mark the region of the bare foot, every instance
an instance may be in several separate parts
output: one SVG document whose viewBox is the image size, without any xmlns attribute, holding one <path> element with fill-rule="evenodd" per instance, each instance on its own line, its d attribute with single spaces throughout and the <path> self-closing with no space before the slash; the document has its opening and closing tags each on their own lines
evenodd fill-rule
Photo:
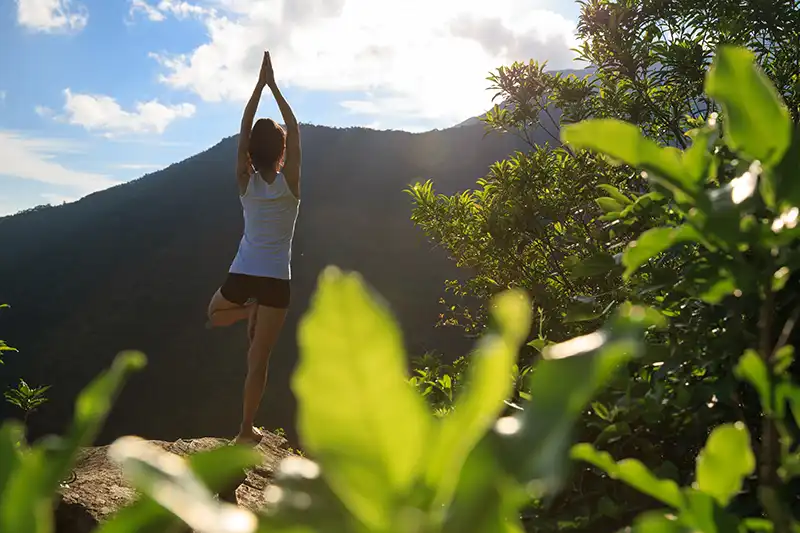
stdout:
<svg viewBox="0 0 800 533">
<path fill-rule="evenodd" d="M 258 446 L 262 440 L 263 436 L 259 431 L 252 427 L 248 429 L 244 429 L 240 431 L 240 432 L 234 440 L 234 443 L 237 444 L 253 446 Z"/>
</svg>

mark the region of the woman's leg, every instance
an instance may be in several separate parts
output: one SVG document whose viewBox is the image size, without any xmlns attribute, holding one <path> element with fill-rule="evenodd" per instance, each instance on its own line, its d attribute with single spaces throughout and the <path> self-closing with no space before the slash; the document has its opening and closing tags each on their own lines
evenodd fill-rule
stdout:
<svg viewBox="0 0 800 533">
<path fill-rule="evenodd" d="M 230 301 L 223 296 L 219 288 L 212 298 L 209 304 L 207 313 L 208 317 L 208 325 L 211 327 L 224 327 L 229 326 L 241 320 L 247 319 L 250 315 L 255 305 L 256 304 L 239 304 Z"/>
<path fill-rule="evenodd" d="M 255 334 L 255 329 L 258 311 L 258 305 L 253 305 L 248 318 L 248 338 L 249 342 L 248 346 L 252 344 L 254 340 Z"/>
<path fill-rule="evenodd" d="M 248 356 L 248 367 L 243 394 L 243 413 L 239 434 L 236 439 L 237 442 L 258 443 L 262 437 L 253 429 L 255 417 L 261 402 L 267 379 L 268 364 L 271 352 L 276 343 L 286 318 L 287 310 L 263 306 L 259 305 L 254 315 L 254 326 Z"/>
</svg>

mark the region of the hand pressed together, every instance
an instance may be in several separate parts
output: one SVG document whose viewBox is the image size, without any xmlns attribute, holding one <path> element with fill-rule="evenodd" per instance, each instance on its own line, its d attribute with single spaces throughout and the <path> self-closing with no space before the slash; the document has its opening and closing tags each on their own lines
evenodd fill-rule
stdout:
<svg viewBox="0 0 800 533">
<path fill-rule="evenodd" d="M 263 86 L 267 86 L 272 87 L 275 83 L 275 79 L 269 51 L 265 51 L 263 58 L 259 76 L 259 83 Z"/>
</svg>

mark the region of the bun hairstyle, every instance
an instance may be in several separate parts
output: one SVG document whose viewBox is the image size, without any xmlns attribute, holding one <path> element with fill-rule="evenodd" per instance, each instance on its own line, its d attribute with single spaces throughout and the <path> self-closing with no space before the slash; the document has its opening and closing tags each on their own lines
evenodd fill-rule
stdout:
<svg viewBox="0 0 800 533">
<path fill-rule="evenodd" d="M 253 127 L 250 137 L 248 150 L 251 162 L 257 171 L 263 170 L 265 171 L 270 170 L 279 171 L 282 165 L 285 151 L 286 133 L 284 129 L 272 119 L 262 119 L 256 121 Z"/>
</svg>

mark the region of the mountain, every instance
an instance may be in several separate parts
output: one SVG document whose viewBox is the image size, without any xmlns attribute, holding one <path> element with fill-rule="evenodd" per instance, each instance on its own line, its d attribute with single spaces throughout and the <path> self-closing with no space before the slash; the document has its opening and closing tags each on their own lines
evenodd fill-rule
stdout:
<svg viewBox="0 0 800 533">
<path fill-rule="evenodd" d="M 129 433 L 163 441 L 206 435 L 231 436 L 238 428 L 247 343 L 244 324 L 221 330 L 204 330 L 207 302 L 224 278 L 243 229 L 233 170 L 237 138 L 229 137 L 210 149 L 160 171 L 63 206 L 38 209 L 0 220 L 0 301 L 13 307 L 0 312 L 0 335 L 21 352 L 7 356 L 0 379 L 9 384 L 22 375 L 30 384 L 50 384 L 50 401 L 30 418 L 32 435 L 62 431 L 71 414 L 74 396 L 123 349 L 140 349 L 149 356 L 148 368 L 128 382 L 98 443 Z M 303 197 L 293 252 L 293 307 L 271 361 L 269 382 L 258 422 L 269 428 L 282 427 L 294 443 L 295 403 L 288 384 L 297 357 L 296 330 L 298 318 L 304 313 L 320 272 L 329 263 L 358 271 L 388 302 L 402 326 L 410 355 L 435 348 L 458 357 L 472 344 L 453 330 L 435 329 L 444 279 L 458 275 L 453 265 L 410 221 L 411 201 L 402 190 L 417 180 L 433 178 L 439 192 L 450 193 L 472 187 L 490 165 L 521 146 L 512 135 L 488 135 L 478 125 L 416 134 L 358 128 L 341 129 L 304 125 Z M 3 406 L 0 415 L 10 416 L 9 406 Z"/>
</svg>

